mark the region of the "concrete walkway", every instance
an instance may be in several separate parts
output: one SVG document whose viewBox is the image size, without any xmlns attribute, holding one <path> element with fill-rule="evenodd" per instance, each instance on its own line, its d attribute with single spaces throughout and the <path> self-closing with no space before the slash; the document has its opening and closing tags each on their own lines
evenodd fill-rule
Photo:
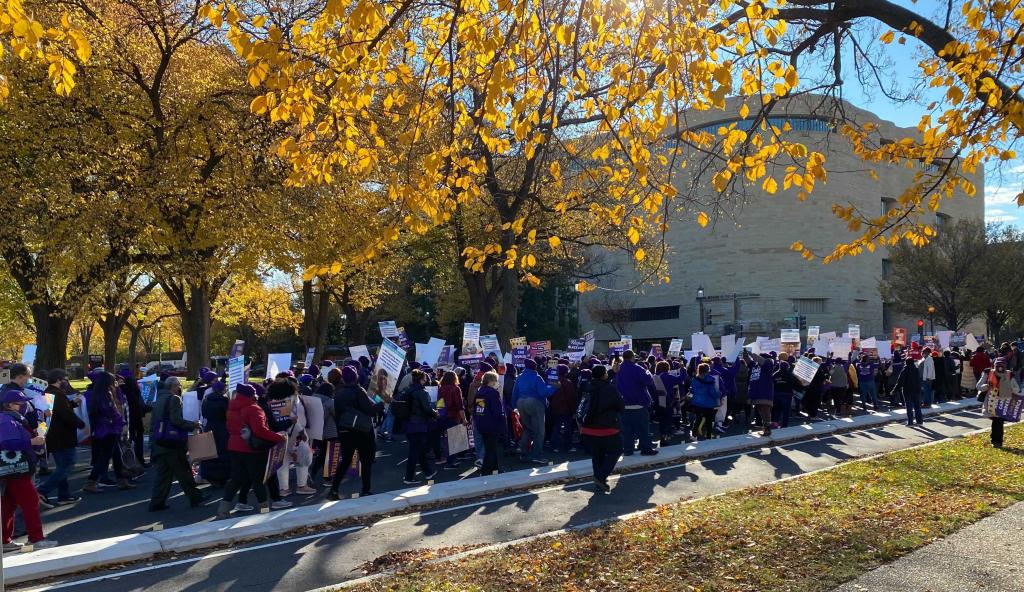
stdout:
<svg viewBox="0 0 1024 592">
<path fill-rule="evenodd" d="M 965 528 L 944 539 L 928 545 L 891 563 L 876 569 L 838 588 L 835 592 L 904 592 L 908 591 L 947 592 L 979 591 L 992 592 L 1019 592 L 1024 589 L 1024 501 Z"/>
</svg>

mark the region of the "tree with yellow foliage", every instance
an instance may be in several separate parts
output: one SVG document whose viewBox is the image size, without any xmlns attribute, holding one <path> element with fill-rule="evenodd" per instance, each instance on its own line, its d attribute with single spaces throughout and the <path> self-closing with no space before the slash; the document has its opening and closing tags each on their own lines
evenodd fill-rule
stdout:
<svg viewBox="0 0 1024 592">
<path fill-rule="evenodd" d="M 226 286 L 221 297 L 216 304 L 213 315 L 215 319 L 228 326 L 237 327 L 237 338 L 245 340 L 248 352 L 257 358 L 266 353 L 266 341 L 274 333 L 280 331 L 294 331 L 302 325 L 302 317 L 289 290 L 279 285 L 266 285 L 261 279 L 250 277 L 233 281 Z"/>
</svg>

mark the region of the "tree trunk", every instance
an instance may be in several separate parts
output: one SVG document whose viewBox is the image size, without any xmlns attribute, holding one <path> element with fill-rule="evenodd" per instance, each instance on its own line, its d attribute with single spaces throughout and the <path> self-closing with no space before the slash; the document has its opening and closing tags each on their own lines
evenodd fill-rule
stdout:
<svg viewBox="0 0 1024 592">
<path fill-rule="evenodd" d="M 86 357 L 86 362 L 88 362 L 88 357 L 91 351 L 91 340 L 94 330 L 95 324 L 90 324 L 88 328 L 80 327 L 80 331 L 82 355 Z"/>
<path fill-rule="evenodd" d="M 128 324 L 129 333 L 128 360 L 129 368 L 134 372 L 135 368 L 138 363 L 137 358 L 137 349 L 141 330 L 129 325 Z"/>
<path fill-rule="evenodd" d="M 197 378 L 199 369 L 209 364 L 210 358 L 211 314 L 212 303 L 207 290 L 193 286 L 189 294 L 187 306 L 178 309 L 181 315 L 181 322 L 187 355 L 186 365 L 188 377 L 192 379 Z"/>
<path fill-rule="evenodd" d="M 307 345 L 307 347 L 315 347 L 314 357 L 314 361 L 322 360 L 326 346 L 328 326 L 328 319 L 330 304 L 330 293 L 322 283 L 318 294 L 318 298 L 315 331 L 315 339 L 312 343 Z"/>
<path fill-rule="evenodd" d="M 315 347 L 317 342 L 316 333 L 316 314 L 315 303 L 313 295 L 313 285 L 312 280 L 304 280 L 302 284 L 302 289 L 301 293 L 303 313 L 303 324 L 302 324 L 304 348 Z"/>
<path fill-rule="evenodd" d="M 58 313 L 53 306 L 43 304 L 33 304 L 31 309 L 34 322 L 37 348 L 36 357 L 34 368 L 37 374 L 45 370 L 66 367 L 66 358 L 70 328 L 73 320 Z"/>
<path fill-rule="evenodd" d="M 106 368 L 115 368 L 116 364 L 117 348 L 121 333 L 123 332 L 126 320 L 119 315 L 111 314 L 100 322 L 104 335 L 104 363 Z"/>
<path fill-rule="evenodd" d="M 501 311 L 497 334 L 501 343 L 507 343 L 510 338 L 515 337 L 518 329 L 518 313 L 522 298 L 520 282 L 514 270 L 503 268 L 500 276 L 501 288 Z"/>
<path fill-rule="evenodd" d="M 479 323 L 481 334 L 488 334 L 490 330 L 490 320 L 494 305 L 491 293 L 487 285 L 487 273 L 476 273 L 462 268 L 462 275 L 468 294 L 470 304 L 471 318 L 467 321 Z"/>
</svg>

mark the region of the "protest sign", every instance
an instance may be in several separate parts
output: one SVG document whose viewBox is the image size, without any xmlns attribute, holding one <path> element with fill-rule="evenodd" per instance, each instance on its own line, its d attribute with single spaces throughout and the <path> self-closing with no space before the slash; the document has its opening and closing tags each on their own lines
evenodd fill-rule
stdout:
<svg viewBox="0 0 1024 592">
<path fill-rule="evenodd" d="M 233 393 L 236 387 L 240 384 L 244 382 L 244 357 L 240 355 L 239 356 L 228 359 L 227 366 L 227 381 L 228 394 Z"/>
<path fill-rule="evenodd" d="M 541 356 L 550 356 L 552 351 L 551 343 L 549 339 L 544 341 L 535 341 L 529 343 L 529 355 L 534 358 Z"/>
<path fill-rule="evenodd" d="M 304 367 L 308 369 L 312 364 L 316 348 L 314 347 L 308 347 L 306 353 L 304 360 Z"/>
<path fill-rule="evenodd" d="M 287 441 L 286 432 L 279 432 L 280 435 L 285 436 L 284 440 L 275 444 L 270 450 L 268 454 L 264 477 L 264 482 L 268 481 L 284 464 L 286 455 Z"/>
<path fill-rule="evenodd" d="M 323 434 L 325 410 L 324 411 L 323 403 L 319 397 L 307 395 L 300 395 L 306 417 L 306 431 L 310 440 L 323 440 Z"/>
<path fill-rule="evenodd" d="M 482 349 L 480 343 L 480 324 L 476 323 L 464 323 L 463 339 L 461 352 L 462 356 L 482 353 Z"/>
<path fill-rule="evenodd" d="M 681 353 L 683 346 L 683 340 L 678 338 L 673 338 L 670 342 L 668 353 L 669 357 L 679 357 Z"/>
<path fill-rule="evenodd" d="M 651 345 L 650 354 L 658 358 L 663 358 L 664 356 L 662 349 L 661 343 L 655 343 Z"/>
<path fill-rule="evenodd" d="M 794 375 L 805 385 L 810 384 L 819 368 L 820 364 L 814 362 L 810 359 L 806 357 L 800 357 L 797 361 L 794 367 Z"/>
<path fill-rule="evenodd" d="M 397 384 L 401 372 L 405 362 L 405 353 L 399 345 L 385 337 L 382 342 L 375 365 L 372 376 L 380 376 L 382 370 L 386 376 L 385 383 L 379 394 L 386 397 L 392 395 Z"/>
<path fill-rule="evenodd" d="M 892 360 L 892 342 L 888 341 L 878 340 L 876 344 L 877 353 L 879 358 L 885 360 Z"/>
<path fill-rule="evenodd" d="M 965 347 L 973 351 L 979 349 L 980 345 L 974 335 L 970 333 L 968 333 L 965 338 Z"/>
<path fill-rule="evenodd" d="M 860 349 L 862 353 L 866 354 L 870 357 L 878 357 L 877 341 L 874 337 L 865 339 L 860 342 Z"/>
<path fill-rule="evenodd" d="M 820 326 L 809 326 L 807 330 L 807 339 L 808 347 L 811 347 L 819 338 L 820 330 Z"/>
<path fill-rule="evenodd" d="M 950 347 L 953 333 L 954 332 L 946 330 L 937 332 L 937 336 L 938 342 L 940 347 L 944 350 Z"/>
<path fill-rule="evenodd" d="M 861 336 L 859 324 L 850 324 L 848 330 L 850 338 L 855 341 L 859 340 Z"/>
<path fill-rule="evenodd" d="M 529 356 L 529 349 L 525 346 L 513 348 L 511 354 L 513 363 L 516 367 L 522 369 L 525 365 L 525 361 Z"/>
<path fill-rule="evenodd" d="M 243 355 L 245 340 L 236 340 L 232 346 L 228 357 L 231 358 Z"/>
<path fill-rule="evenodd" d="M 687 350 L 683 352 L 684 358 L 684 360 L 688 362 L 690 360 L 697 356 L 697 352 L 692 350 Z"/>
<path fill-rule="evenodd" d="M 896 346 L 897 345 L 902 346 L 906 346 L 907 344 L 908 333 L 907 329 L 897 327 L 893 329 L 892 345 Z"/>
<path fill-rule="evenodd" d="M 268 355 L 266 367 L 266 378 L 273 378 L 279 373 L 289 371 L 291 364 L 291 353 L 272 353 Z"/>
<path fill-rule="evenodd" d="M 565 358 L 569 360 L 574 363 L 579 363 L 583 360 L 584 352 L 582 351 L 569 351 L 565 353 Z"/>
<path fill-rule="evenodd" d="M 416 361 L 422 364 L 426 364 L 432 367 L 437 365 L 445 345 L 444 339 L 431 337 L 427 344 L 415 343 L 416 353 Z"/>
<path fill-rule="evenodd" d="M 358 361 L 364 357 L 368 360 L 372 359 L 369 352 L 367 345 L 359 345 L 355 346 L 349 346 L 349 354 L 352 359 Z"/>
<path fill-rule="evenodd" d="M 608 345 L 608 352 L 610 356 L 620 355 L 629 349 L 627 342 L 623 341 L 611 341 Z"/>
<path fill-rule="evenodd" d="M 514 337 L 510 339 L 510 348 L 527 347 L 527 341 L 526 337 Z"/>
<path fill-rule="evenodd" d="M 439 386 L 424 386 L 425 390 L 428 395 L 428 397 L 432 404 L 436 405 L 438 401 L 439 392 L 438 394 Z"/>
<path fill-rule="evenodd" d="M 778 353 L 783 351 L 782 344 L 780 339 L 767 339 L 759 344 L 762 354 L 766 354 L 772 352 Z"/>
<path fill-rule="evenodd" d="M 821 351 L 825 352 L 829 351 L 828 345 L 837 338 L 836 332 L 827 332 L 825 333 L 820 333 L 818 339 L 825 347 L 819 350 L 816 346 L 816 351 Z"/>
<path fill-rule="evenodd" d="M 1024 397 L 1018 394 L 1006 399 L 998 399 L 995 406 L 995 416 L 1010 422 L 1019 422 L 1021 418 L 1022 410 L 1024 410 Z"/>
<path fill-rule="evenodd" d="M 559 382 L 559 378 L 557 372 L 557 367 L 549 367 L 545 373 L 545 377 L 547 384 L 554 386 L 558 386 Z"/>
<path fill-rule="evenodd" d="M 783 343 L 800 343 L 801 341 L 800 331 L 797 329 L 782 329 L 780 335 L 780 341 Z"/>
<path fill-rule="evenodd" d="M 729 335 L 723 335 L 721 338 L 721 349 L 720 347 L 721 355 L 726 359 L 733 359 L 730 355 L 734 353 L 735 347 L 736 337 L 733 333 Z"/>
<path fill-rule="evenodd" d="M 852 338 L 845 337 L 843 338 L 838 338 L 831 342 L 830 347 L 834 358 L 844 360 L 848 358 L 852 350 Z"/>
<path fill-rule="evenodd" d="M 36 357 L 37 349 L 37 344 L 28 344 L 24 346 L 22 355 L 21 362 L 22 363 L 29 366 L 34 366 Z"/>
<path fill-rule="evenodd" d="M 577 352 L 581 354 L 585 351 L 585 340 L 582 338 L 569 338 L 567 346 L 567 352 Z"/>
<path fill-rule="evenodd" d="M 398 328 L 397 342 L 400 347 L 406 352 L 412 349 L 413 345 L 407 334 L 406 330 L 403 326 Z"/>
<path fill-rule="evenodd" d="M 591 356 L 593 352 L 595 341 L 595 332 L 591 330 L 584 333 L 583 337 L 585 345 L 584 350 L 584 356 L 587 357 Z"/>
<path fill-rule="evenodd" d="M 48 397 L 45 391 L 48 386 L 48 381 L 33 377 L 30 377 L 24 388 L 24 394 L 32 400 L 32 404 L 38 411 L 43 412 L 50 410 L 52 406 Z"/>
<path fill-rule="evenodd" d="M 715 348 L 709 336 L 703 333 L 695 333 L 691 335 L 691 346 L 693 350 L 700 352 L 707 356 L 714 356 L 716 352 Z"/>
<path fill-rule="evenodd" d="M 496 335 L 486 335 L 480 337 L 480 343 L 484 357 L 488 357 L 492 352 L 499 361 L 503 359 L 503 355 L 501 351 L 498 339 Z"/>
<path fill-rule="evenodd" d="M 957 332 L 952 335 L 950 342 L 950 347 L 956 347 L 963 348 L 966 344 L 966 333 L 962 332 Z"/>
<path fill-rule="evenodd" d="M 187 421 L 198 422 L 201 416 L 200 403 L 197 391 L 187 391 L 182 396 L 182 418 Z"/>
<path fill-rule="evenodd" d="M 620 335 L 620 341 L 627 343 L 627 349 L 633 350 L 633 340 L 631 335 Z"/>
<path fill-rule="evenodd" d="M 158 387 L 159 377 L 156 373 L 138 380 L 138 384 L 143 402 L 148 405 L 152 405 L 156 400 L 158 392 Z"/>
<path fill-rule="evenodd" d="M 439 368 L 451 370 L 455 364 L 455 345 L 445 345 L 441 348 L 441 352 L 437 360 L 437 367 Z"/>
<path fill-rule="evenodd" d="M 391 320 L 389 321 L 380 321 L 378 322 L 380 334 L 382 338 L 387 338 L 394 339 L 398 337 L 399 332 L 396 321 Z"/>
<path fill-rule="evenodd" d="M 921 342 L 924 347 L 928 347 L 935 351 L 938 347 L 938 338 L 934 335 L 924 335 Z"/>
<path fill-rule="evenodd" d="M 478 371 L 479 367 L 483 360 L 483 355 L 479 353 L 475 354 L 463 355 L 458 356 L 459 364 L 471 369 L 469 370 L 474 374 Z"/>
<path fill-rule="evenodd" d="M 454 455 L 465 451 L 470 448 L 468 430 L 466 426 L 462 425 L 457 425 L 447 429 L 447 435 L 448 455 Z"/>
</svg>

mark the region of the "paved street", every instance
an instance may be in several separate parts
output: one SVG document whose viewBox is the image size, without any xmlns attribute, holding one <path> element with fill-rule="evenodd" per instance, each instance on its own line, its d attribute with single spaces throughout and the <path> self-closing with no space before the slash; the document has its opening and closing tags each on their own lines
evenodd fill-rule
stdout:
<svg viewBox="0 0 1024 592">
<path fill-rule="evenodd" d="M 515 494 L 438 510 L 399 516 L 341 531 L 266 542 L 215 553 L 105 574 L 76 578 L 37 589 L 45 589 L 192 592 L 216 590 L 307 590 L 361 576 L 359 566 L 384 554 L 400 550 L 498 542 L 589 523 L 683 499 L 702 497 L 830 467 L 849 459 L 897 450 L 958 435 L 990 425 L 972 411 L 940 416 L 921 427 L 908 427 L 900 423 L 868 430 L 635 473 L 616 480 L 611 496 L 595 496 L 589 484 L 574 484 Z M 139 512 L 138 494 L 107 493 L 129 520 Z M 137 519 L 119 528 L 109 514 L 88 516 L 85 520 L 114 532 L 143 527 Z M 67 533 L 79 532 L 69 519 Z"/>
<path fill-rule="evenodd" d="M 944 539 L 928 545 L 891 563 L 876 569 L 838 588 L 835 592 L 901 592 L 912 590 L 935 592 L 959 592 L 967 590 L 983 590 L 987 592 L 1017 592 L 1024 589 L 1024 565 L 1021 561 L 1021 551 L 1024 547 L 1024 501 L 965 528 Z"/>
</svg>

